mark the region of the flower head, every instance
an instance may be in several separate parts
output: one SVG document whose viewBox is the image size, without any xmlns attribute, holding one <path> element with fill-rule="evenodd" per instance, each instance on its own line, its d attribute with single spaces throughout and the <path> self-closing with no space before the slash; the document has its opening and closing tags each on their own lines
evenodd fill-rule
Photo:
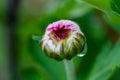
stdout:
<svg viewBox="0 0 120 80">
<path fill-rule="evenodd" d="M 48 25 L 48 28 L 47 26 L 45 34 L 42 39 L 42 45 L 41 43 L 42 49 L 46 54 L 48 56 L 58 60 L 69 59 L 70 59 L 77 54 L 82 52 L 84 48 L 86 41 L 84 34 L 82 33 L 79 27 L 75 22 L 68 20 L 62 20 L 58 21 Z"/>
</svg>

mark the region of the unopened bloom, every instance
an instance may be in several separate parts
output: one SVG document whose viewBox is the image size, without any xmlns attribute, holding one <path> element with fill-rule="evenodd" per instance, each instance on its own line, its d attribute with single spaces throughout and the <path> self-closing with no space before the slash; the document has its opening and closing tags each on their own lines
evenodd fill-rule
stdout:
<svg viewBox="0 0 120 80">
<path fill-rule="evenodd" d="M 48 56 L 55 59 L 60 60 L 66 59 L 70 59 L 74 56 L 77 55 L 77 54 L 82 52 L 85 46 L 86 42 L 85 36 L 84 35 L 81 31 L 79 27 L 75 22 L 68 20 L 61 20 L 59 21 L 58 21 L 48 25 L 48 27 L 46 29 L 45 35 L 43 36 L 41 45 L 42 49 L 45 53 Z"/>
</svg>

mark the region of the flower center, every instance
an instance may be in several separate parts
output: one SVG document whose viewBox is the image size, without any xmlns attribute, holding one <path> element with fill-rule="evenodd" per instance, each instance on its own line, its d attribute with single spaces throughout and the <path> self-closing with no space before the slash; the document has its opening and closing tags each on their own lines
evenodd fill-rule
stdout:
<svg viewBox="0 0 120 80">
<path fill-rule="evenodd" d="M 72 30 L 68 29 L 61 28 L 61 29 L 54 30 L 52 31 L 52 35 L 53 39 L 55 39 L 57 41 L 63 40 L 69 37 L 70 31 Z"/>
</svg>

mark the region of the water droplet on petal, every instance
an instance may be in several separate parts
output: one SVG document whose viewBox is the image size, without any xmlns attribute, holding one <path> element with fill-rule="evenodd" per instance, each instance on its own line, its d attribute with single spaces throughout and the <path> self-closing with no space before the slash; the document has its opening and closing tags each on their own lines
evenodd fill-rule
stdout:
<svg viewBox="0 0 120 80">
<path fill-rule="evenodd" d="M 81 57 L 85 56 L 85 54 L 82 54 L 80 53 L 76 56 Z"/>
<path fill-rule="evenodd" d="M 85 46 L 82 52 L 76 55 L 79 57 L 82 57 L 86 55 L 87 51 L 87 44 L 85 44 Z"/>
</svg>

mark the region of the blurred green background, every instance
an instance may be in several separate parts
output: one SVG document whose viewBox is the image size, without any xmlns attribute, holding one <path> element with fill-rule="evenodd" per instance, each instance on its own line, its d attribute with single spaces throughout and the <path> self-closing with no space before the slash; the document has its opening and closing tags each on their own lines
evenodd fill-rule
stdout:
<svg viewBox="0 0 120 80">
<path fill-rule="evenodd" d="M 76 74 L 77 80 L 120 80 L 120 38 L 119 40 L 120 32 L 120 1 L 118 0 L 104 0 L 106 1 L 98 0 L 20 0 L 19 2 L 19 6 L 17 10 L 17 17 L 16 22 L 17 24 L 14 29 L 14 33 L 16 36 L 14 44 L 14 49 L 17 56 L 18 61 L 17 62 L 18 65 L 17 70 L 17 75 L 19 76 L 20 80 L 67 80 L 66 78 L 66 74 L 63 62 L 61 61 L 59 62 L 49 58 L 43 53 L 37 42 L 32 39 L 33 34 L 34 35 L 39 36 L 41 39 L 44 34 L 46 28 L 48 24 L 58 20 L 65 19 L 67 19 L 72 20 L 76 22 L 80 25 L 81 29 L 87 38 L 88 50 L 87 54 L 83 57 L 77 57 L 77 56 L 73 58 Z M 10 69 L 8 65 L 12 63 L 9 63 L 9 37 L 8 33 L 9 31 L 6 25 L 7 14 L 6 13 L 8 9 L 8 0 L 0 0 L 0 80 L 10 80 L 10 76 L 15 73 L 8 70 Z"/>
</svg>

